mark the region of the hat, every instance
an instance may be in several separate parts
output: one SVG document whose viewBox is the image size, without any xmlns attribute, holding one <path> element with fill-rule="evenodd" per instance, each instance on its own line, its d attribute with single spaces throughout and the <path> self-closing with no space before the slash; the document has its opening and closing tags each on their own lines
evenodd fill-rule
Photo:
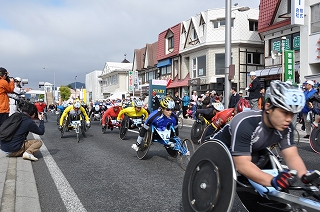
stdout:
<svg viewBox="0 0 320 212">
<path fill-rule="evenodd" d="M 207 91 L 206 94 L 209 94 L 211 92 Z"/>
<path fill-rule="evenodd" d="M 255 71 L 251 71 L 249 74 L 249 76 L 256 76 L 256 72 Z"/>
<path fill-rule="evenodd" d="M 156 95 L 156 92 L 154 91 L 153 90 L 152 95 Z"/>
<path fill-rule="evenodd" d="M 14 80 L 18 82 L 21 82 L 21 78 L 20 77 L 16 77 Z"/>
<path fill-rule="evenodd" d="M 239 91 L 239 94 L 243 94 L 243 91 Z"/>
<path fill-rule="evenodd" d="M 216 91 L 214 90 L 212 90 L 211 93 L 216 94 Z"/>
<path fill-rule="evenodd" d="M 309 79 L 306 83 L 311 85 L 314 86 L 314 81 L 310 80 Z"/>
<path fill-rule="evenodd" d="M 3 76 L 4 74 L 8 74 L 7 70 L 5 68 L 1 67 L 0 68 L 0 76 Z"/>
</svg>

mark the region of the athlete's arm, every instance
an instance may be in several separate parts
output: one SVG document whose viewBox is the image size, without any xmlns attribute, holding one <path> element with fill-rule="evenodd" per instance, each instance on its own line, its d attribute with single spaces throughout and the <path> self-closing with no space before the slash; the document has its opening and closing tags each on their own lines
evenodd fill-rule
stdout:
<svg viewBox="0 0 320 212">
<path fill-rule="evenodd" d="M 306 174 L 307 170 L 305 165 L 302 159 L 299 154 L 296 146 L 291 146 L 291 147 L 284 149 L 281 151 L 285 160 L 286 163 L 290 169 L 295 170 L 298 172 L 298 175 L 300 179 L 302 176 L 302 175 Z"/>
<path fill-rule="evenodd" d="M 81 105 L 80 108 L 80 109 L 84 116 L 86 121 L 89 121 L 89 118 L 85 110 Z"/>
<path fill-rule="evenodd" d="M 69 112 L 73 107 L 73 105 L 69 106 L 63 111 L 63 112 L 60 118 L 60 126 L 62 126 L 63 122 L 63 121 Z"/>
</svg>

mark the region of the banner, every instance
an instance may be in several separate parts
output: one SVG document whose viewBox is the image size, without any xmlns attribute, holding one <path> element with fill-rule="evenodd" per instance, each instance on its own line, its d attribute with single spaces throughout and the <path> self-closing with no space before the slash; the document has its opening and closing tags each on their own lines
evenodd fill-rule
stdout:
<svg viewBox="0 0 320 212">
<path fill-rule="evenodd" d="M 294 55 L 294 51 L 292 50 L 285 50 L 284 53 L 284 81 L 291 81 L 293 84 L 295 81 L 295 73 L 294 66 L 295 68 Z"/>
</svg>

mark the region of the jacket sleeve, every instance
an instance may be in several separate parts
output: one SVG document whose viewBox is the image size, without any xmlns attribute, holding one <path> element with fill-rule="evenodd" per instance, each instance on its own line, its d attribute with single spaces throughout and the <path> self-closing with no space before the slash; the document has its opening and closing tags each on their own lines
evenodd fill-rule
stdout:
<svg viewBox="0 0 320 212">
<path fill-rule="evenodd" d="M 84 108 L 81 106 L 80 109 L 84 116 L 85 116 L 85 120 L 88 121 L 89 121 L 89 118 Z"/>
<path fill-rule="evenodd" d="M 73 106 L 71 105 L 67 107 L 62 114 L 60 120 L 60 126 L 62 126 L 63 122 L 63 121 Z"/>
<path fill-rule="evenodd" d="M 28 128 L 29 132 L 31 132 L 39 135 L 43 135 L 45 131 L 44 122 L 42 119 L 39 124 L 39 125 L 38 127 L 34 121 L 32 121 Z"/>
</svg>

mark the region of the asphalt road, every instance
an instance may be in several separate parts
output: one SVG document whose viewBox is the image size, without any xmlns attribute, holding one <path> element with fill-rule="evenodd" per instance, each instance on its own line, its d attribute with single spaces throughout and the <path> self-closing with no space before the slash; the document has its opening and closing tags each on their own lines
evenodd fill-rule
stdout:
<svg viewBox="0 0 320 212">
<path fill-rule="evenodd" d="M 44 145 L 36 156 L 40 158 L 38 162 L 32 163 L 40 199 L 41 208 L 42 212 L 51 211 L 120 211 L 182 211 L 181 204 L 181 194 L 184 171 L 175 158 L 170 157 L 164 148 L 158 142 L 152 145 L 148 154 L 144 160 L 139 160 L 131 146 L 136 141 L 137 132 L 128 132 L 126 140 L 119 140 L 119 129 L 108 130 L 106 134 L 102 134 L 99 122 L 93 122 L 91 127 L 87 132 L 86 138 L 81 137 L 80 142 L 77 144 L 75 131 L 66 133 L 64 138 L 60 138 L 60 133 L 53 114 L 48 115 L 49 122 L 45 123 L 46 129 L 45 135 L 41 137 Z M 308 167 L 319 170 L 318 155 L 313 152 L 307 143 L 300 142 L 299 150 Z M 180 138 L 190 138 L 190 127 L 183 127 L 180 131 Z M 233 211 L 239 212 L 246 211 L 237 199 L 234 204 Z"/>
</svg>

